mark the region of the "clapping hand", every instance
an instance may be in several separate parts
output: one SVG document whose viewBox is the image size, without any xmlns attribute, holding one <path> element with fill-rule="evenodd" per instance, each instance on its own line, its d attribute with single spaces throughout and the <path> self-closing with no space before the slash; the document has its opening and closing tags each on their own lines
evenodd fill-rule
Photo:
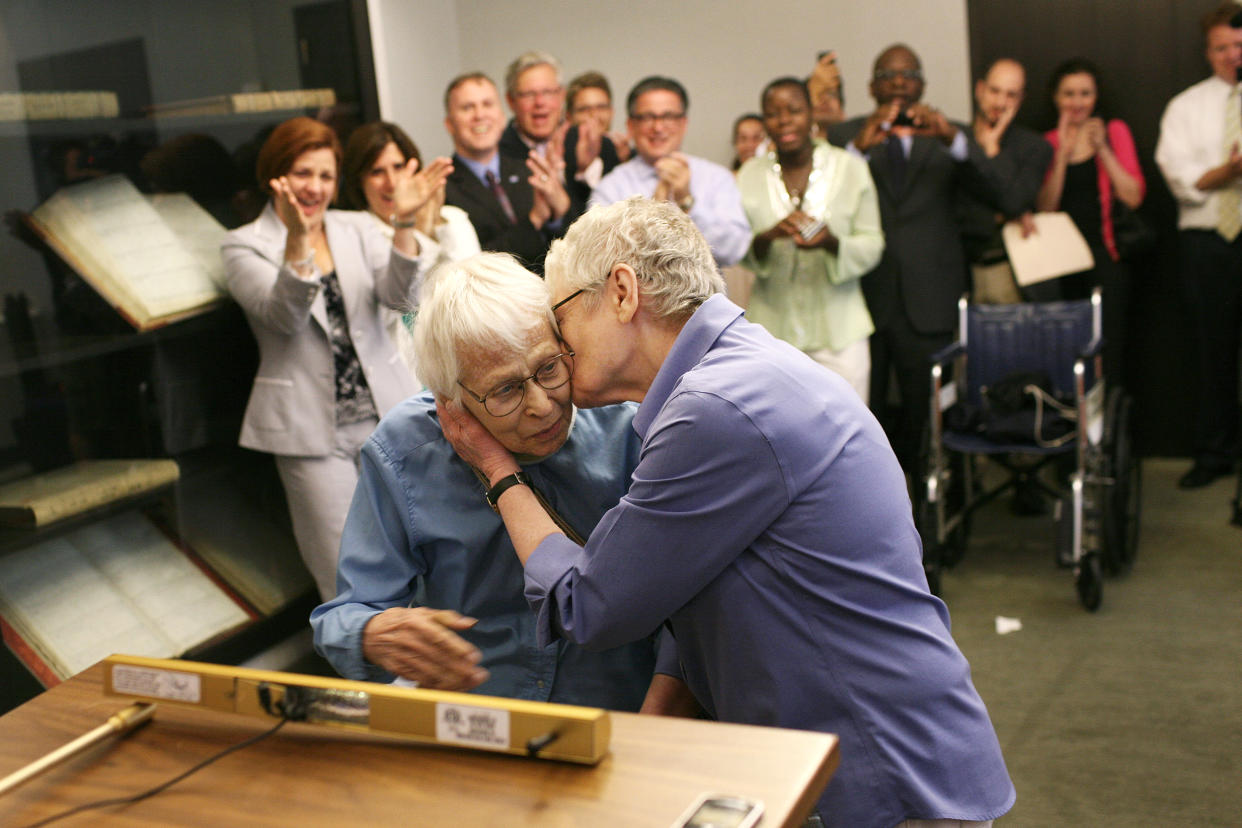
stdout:
<svg viewBox="0 0 1242 828">
<path fill-rule="evenodd" d="M 570 198 L 562 182 L 562 164 L 557 164 L 555 160 L 556 156 L 546 157 L 532 151 L 527 158 L 527 165 L 531 173 L 528 182 L 534 191 L 534 201 L 530 215 L 531 222 L 538 230 L 547 221 L 561 219 L 570 208 Z"/>
<path fill-rule="evenodd" d="M 416 213 L 439 191 L 443 190 L 448 176 L 453 170 L 451 159 L 444 157 L 438 157 L 420 171 L 418 160 L 411 157 L 398 174 L 392 198 L 395 218 L 402 222 L 409 222 L 417 219 Z"/>
<path fill-rule="evenodd" d="M 576 159 L 578 172 L 584 171 L 599 155 L 601 150 L 603 134 L 595 120 L 588 118 L 578 125 L 578 133 L 576 149 Z"/>
<path fill-rule="evenodd" d="M 691 174 L 688 160 L 685 155 L 679 152 L 675 152 L 656 161 L 655 166 L 658 177 L 657 187 L 653 198 L 657 200 L 670 200 L 678 204 L 683 203 L 690 195 L 690 184 Z"/>
<path fill-rule="evenodd" d="M 311 221 L 301 209 L 292 186 L 285 175 L 269 180 L 269 185 L 273 198 L 273 205 L 279 218 L 286 228 L 290 237 L 305 237 L 310 235 L 314 229 Z"/>
</svg>

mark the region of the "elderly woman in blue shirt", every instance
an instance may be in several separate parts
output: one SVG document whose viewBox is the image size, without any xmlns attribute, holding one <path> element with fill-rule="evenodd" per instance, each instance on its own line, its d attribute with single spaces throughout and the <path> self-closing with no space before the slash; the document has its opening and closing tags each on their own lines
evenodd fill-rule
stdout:
<svg viewBox="0 0 1242 828">
<path fill-rule="evenodd" d="M 534 616 L 523 596 L 523 571 L 493 503 L 498 496 L 443 438 L 431 395 L 410 397 L 387 414 L 361 451 L 362 472 L 345 525 L 338 572 L 339 594 L 311 614 L 316 647 L 345 677 L 385 681 L 398 677 L 428 687 L 625 710 L 639 710 L 652 677 L 655 653 L 650 635 L 594 653 L 565 640 L 538 644 Z M 556 337 L 545 284 L 506 254 L 485 253 L 435 270 L 424 292 L 414 335 L 415 359 L 431 391 L 441 398 L 459 400 L 519 462 L 523 480 L 538 490 L 565 530 L 589 534 L 603 513 L 624 495 L 637 460 L 638 440 L 631 427 L 634 406 L 613 406 L 578 413 L 570 401 L 574 356 Z"/>
<path fill-rule="evenodd" d="M 810 95 L 804 82 L 789 76 L 769 83 L 761 95 L 763 122 L 773 149 L 746 162 L 737 175 L 745 212 L 755 235 L 743 265 L 756 274 L 746 316 L 848 380 L 865 402 L 868 397 L 870 369 L 869 337 L 874 329 L 861 288 L 861 278 L 877 265 L 885 248 L 876 192 L 867 164 L 839 148 L 812 137 L 813 125 Z"/>
</svg>

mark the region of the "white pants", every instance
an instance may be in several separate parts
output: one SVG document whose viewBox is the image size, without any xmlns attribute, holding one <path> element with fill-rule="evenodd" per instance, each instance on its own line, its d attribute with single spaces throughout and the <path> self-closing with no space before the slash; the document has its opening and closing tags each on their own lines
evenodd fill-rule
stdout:
<svg viewBox="0 0 1242 828">
<path fill-rule="evenodd" d="M 371 418 L 360 422 L 336 428 L 334 451 L 329 455 L 312 457 L 290 456 L 275 456 L 276 466 L 286 495 L 296 541 L 303 560 L 315 581 L 321 598 L 326 601 L 336 596 L 336 571 L 343 528 L 359 475 L 359 454 L 361 446 L 375 429 L 378 420 Z"/>
<path fill-rule="evenodd" d="M 871 365 L 870 360 L 869 339 L 865 337 L 837 351 L 827 348 L 805 352 L 815 361 L 845 378 L 860 396 L 864 403 L 868 404 Z"/>
</svg>

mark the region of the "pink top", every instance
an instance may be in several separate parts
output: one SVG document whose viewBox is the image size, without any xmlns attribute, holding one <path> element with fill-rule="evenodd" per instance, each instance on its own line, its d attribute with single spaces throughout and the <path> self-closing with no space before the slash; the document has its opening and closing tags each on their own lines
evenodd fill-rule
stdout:
<svg viewBox="0 0 1242 828">
<path fill-rule="evenodd" d="M 1145 195 L 1145 180 L 1142 174 L 1131 132 L 1126 124 L 1120 120 L 1114 119 L 1107 122 L 1107 140 L 1113 152 L 1123 169 L 1137 180 L 1140 186 L 1140 196 Z M 1098 154 L 1095 159 L 1098 175 L 1098 185 L 1101 213 L 1101 227 L 1103 239 L 1111 258 L 1115 261 L 1120 259 L 1115 243 L 1112 216 L 1113 189 L 1107 172 Z M 1059 136 L 1055 128 L 1046 132 L 1044 136 L 1056 152 L 1059 145 Z"/>
</svg>

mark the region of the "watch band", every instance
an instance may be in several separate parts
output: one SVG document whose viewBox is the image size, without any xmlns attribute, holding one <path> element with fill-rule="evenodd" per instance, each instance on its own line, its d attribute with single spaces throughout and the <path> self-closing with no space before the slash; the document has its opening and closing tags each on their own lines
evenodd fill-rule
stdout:
<svg viewBox="0 0 1242 828">
<path fill-rule="evenodd" d="M 492 509 L 498 511 L 498 500 L 501 495 L 510 488 L 516 485 L 530 485 L 529 477 L 522 470 L 501 479 L 494 485 L 488 489 L 484 495 L 485 499 Z"/>
</svg>

